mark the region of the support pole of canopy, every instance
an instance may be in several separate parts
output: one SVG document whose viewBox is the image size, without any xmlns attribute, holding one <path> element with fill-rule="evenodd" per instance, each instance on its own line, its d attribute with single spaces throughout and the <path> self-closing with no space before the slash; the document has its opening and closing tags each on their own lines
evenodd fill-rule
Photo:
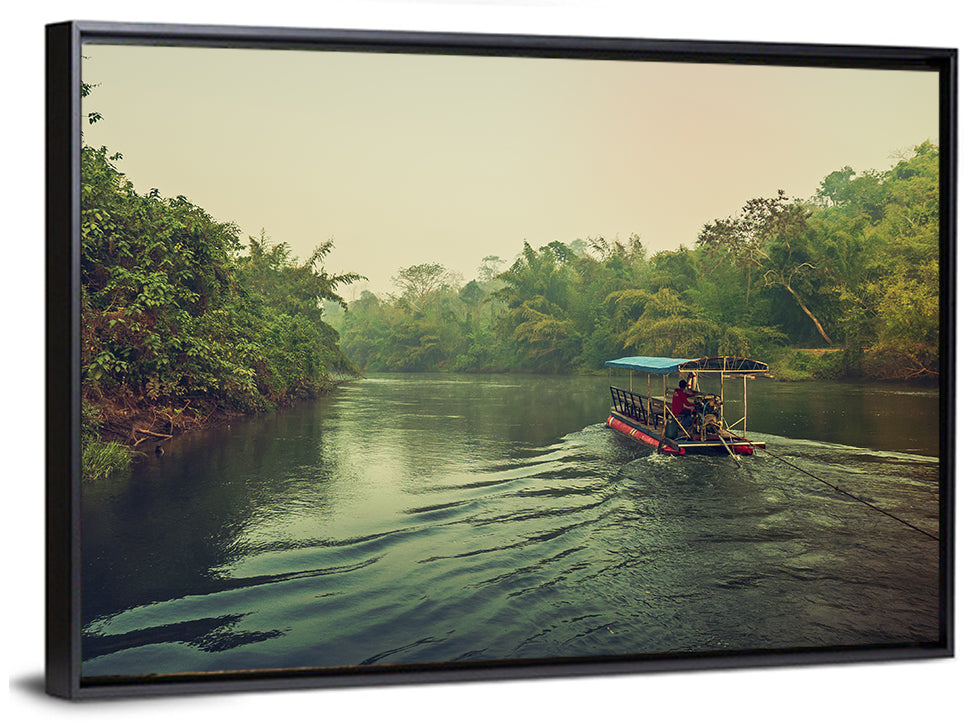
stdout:
<svg viewBox="0 0 964 721">
<path fill-rule="evenodd" d="M 722 401 L 723 397 L 724 379 L 726 373 L 727 357 L 728 356 L 724 356 L 722 360 L 722 369 L 720 374 L 721 398 L 721 406 L 724 406 Z M 723 414 L 722 407 L 721 409 L 721 420 Z"/>
<path fill-rule="evenodd" d="M 666 416 L 665 409 L 667 390 L 666 382 L 667 380 L 667 375 L 663 373 L 663 392 L 661 400 L 663 405 L 663 410 L 661 414 L 662 420 L 664 427 L 666 423 Z"/>
<path fill-rule="evenodd" d="M 720 394 L 721 402 L 720 419 L 722 424 L 724 416 L 724 410 L 725 406 L 723 401 L 724 397 L 724 379 L 726 371 L 726 363 L 727 357 L 723 355 L 720 376 Z"/>
<path fill-rule="evenodd" d="M 743 433 L 745 437 L 747 430 L 747 376 L 745 373 L 743 376 L 744 405 L 743 428 Z"/>
</svg>

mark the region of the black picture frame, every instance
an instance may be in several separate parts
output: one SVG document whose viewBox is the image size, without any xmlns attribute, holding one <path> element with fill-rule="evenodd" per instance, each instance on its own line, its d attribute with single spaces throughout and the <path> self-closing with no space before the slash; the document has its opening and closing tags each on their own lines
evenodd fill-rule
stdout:
<svg viewBox="0 0 964 721">
<path fill-rule="evenodd" d="M 276 689 L 527 678 L 933 658 L 953 656 L 954 446 L 955 282 L 957 169 L 957 50 L 944 48 L 896 47 L 691 41 L 513 35 L 77 22 L 47 25 L 46 192 L 47 196 L 46 305 L 46 691 L 52 695 L 74 699 L 151 694 L 207 693 L 244 689 Z M 903 646 L 831 648 L 809 651 L 725 652 L 548 661 L 515 661 L 394 666 L 341 669 L 308 669 L 137 677 L 104 683 L 85 683 L 80 670 L 80 468 L 80 244 L 81 52 L 86 42 L 400 53 L 749 64 L 935 71 L 939 74 L 940 99 L 941 325 L 941 563 L 942 629 L 938 643 Z"/>
</svg>

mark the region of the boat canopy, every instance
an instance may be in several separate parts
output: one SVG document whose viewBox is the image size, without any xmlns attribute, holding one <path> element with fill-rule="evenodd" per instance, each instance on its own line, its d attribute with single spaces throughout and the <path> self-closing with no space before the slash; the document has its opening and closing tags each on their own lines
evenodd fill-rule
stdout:
<svg viewBox="0 0 964 721">
<path fill-rule="evenodd" d="M 689 372 L 717 372 L 735 374 L 755 374 L 768 372 L 768 365 L 763 362 L 741 357 L 731 356 L 708 357 L 692 359 L 638 356 L 632 356 L 606 361 L 605 366 L 657 374 L 673 374 Z"/>
<path fill-rule="evenodd" d="M 604 362 L 606 367 L 613 367 L 658 374 L 671 374 L 678 373 L 681 365 L 687 363 L 695 362 L 694 359 L 638 356 L 630 356 Z"/>
</svg>

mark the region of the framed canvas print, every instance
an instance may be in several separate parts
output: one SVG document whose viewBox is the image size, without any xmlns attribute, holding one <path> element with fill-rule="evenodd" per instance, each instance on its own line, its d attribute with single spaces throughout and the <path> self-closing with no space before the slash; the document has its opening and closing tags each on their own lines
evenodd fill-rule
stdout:
<svg viewBox="0 0 964 721">
<path fill-rule="evenodd" d="M 939 657 L 952 655 L 954 263 L 956 172 L 956 51 L 949 49 L 67 22 L 47 27 L 47 691 L 69 697 L 507 678 Z"/>
</svg>

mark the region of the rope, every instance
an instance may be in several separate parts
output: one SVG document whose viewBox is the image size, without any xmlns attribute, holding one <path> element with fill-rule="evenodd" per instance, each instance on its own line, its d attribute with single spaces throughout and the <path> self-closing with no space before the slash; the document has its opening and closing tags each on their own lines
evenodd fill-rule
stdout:
<svg viewBox="0 0 964 721">
<path fill-rule="evenodd" d="M 758 448 L 758 450 L 762 450 L 768 454 L 816 480 L 829 486 L 838 492 L 869 507 L 874 510 L 885 515 L 934 540 L 941 541 L 938 537 L 865 500 L 858 497 L 792 463 L 784 458 L 764 448 Z"/>
</svg>

